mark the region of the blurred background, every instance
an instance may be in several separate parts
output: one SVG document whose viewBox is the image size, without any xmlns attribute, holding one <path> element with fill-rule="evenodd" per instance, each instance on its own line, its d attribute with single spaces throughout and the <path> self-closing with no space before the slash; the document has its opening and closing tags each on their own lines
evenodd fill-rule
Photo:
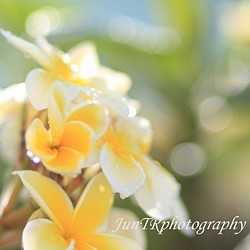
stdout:
<svg viewBox="0 0 250 250">
<path fill-rule="evenodd" d="M 206 221 L 213 220 L 231 220 L 235 215 L 248 222 L 246 228 L 238 235 L 234 235 L 233 231 L 227 231 L 222 235 L 217 235 L 216 231 L 206 230 L 203 235 L 188 238 L 178 231 L 166 231 L 162 236 L 153 231 L 148 231 L 148 250 L 229 250 L 233 249 L 242 250 L 250 249 L 250 242 L 240 243 L 250 231 L 250 90 L 248 86 L 250 82 L 250 1 L 210 0 L 159 0 L 155 1 L 145 0 L 128 0 L 124 1 L 108 0 L 103 1 L 93 0 L 7 0 L 0 2 L 0 26 L 26 39 L 31 39 L 38 34 L 47 35 L 49 41 L 65 51 L 74 45 L 84 40 L 91 40 L 96 44 L 101 63 L 114 69 L 125 72 L 133 78 L 133 86 L 128 95 L 142 102 L 140 114 L 151 120 L 154 132 L 153 157 L 157 159 L 172 173 L 182 185 L 182 197 L 188 209 L 192 220 Z M 1 35 L 0 40 L 0 84 L 2 88 L 11 84 L 24 81 L 28 72 L 37 65 L 31 60 L 25 59 L 22 54 L 6 42 Z M 132 208 L 140 218 L 146 216 L 130 200 L 118 201 L 116 206 Z M 0 172 L 0 189 L 3 185 L 7 164 L 2 158 Z"/>
</svg>

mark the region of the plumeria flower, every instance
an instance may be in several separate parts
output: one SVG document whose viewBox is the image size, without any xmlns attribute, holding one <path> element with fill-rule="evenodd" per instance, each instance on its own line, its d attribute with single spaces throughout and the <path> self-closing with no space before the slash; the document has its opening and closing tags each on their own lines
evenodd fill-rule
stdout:
<svg viewBox="0 0 250 250">
<path fill-rule="evenodd" d="M 19 171 L 17 173 L 21 179 L 24 185 L 32 197 L 48 216 L 50 220 L 42 218 L 31 221 L 25 226 L 22 237 L 24 250 L 46 250 L 50 249 L 63 250 L 117 250 L 139 250 L 140 248 L 137 243 L 130 239 L 125 237 L 106 234 L 100 231 L 107 217 L 113 201 L 113 193 L 103 174 L 98 175 L 92 179 L 85 189 L 74 208 L 70 199 L 60 186 L 52 180 L 34 171 Z"/>
<path fill-rule="evenodd" d="M 42 121 L 38 118 L 33 120 L 26 133 L 26 142 L 28 150 L 29 150 L 42 161 L 46 168 L 54 172 L 65 175 L 66 174 L 73 174 L 79 172 L 83 163 L 87 159 L 91 152 L 94 141 L 104 134 L 108 126 L 109 118 L 106 109 L 98 104 L 94 104 L 76 106 L 71 112 L 67 114 L 67 100 L 66 91 L 62 84 L 57 83 L 53 86 L 49 101 L 48 116 L 49 130 L 46 129 Z"/>
<path fill-rule="evenodd" d="M 31 43 L 16 36 L 7 31 L 2 31 L 2 33 L 9 43 L 24 52 L 26 56 L 30 57 L 43 67 L 43 69 L 33 69 L 28 75 L 26 79 L 27 89 L 30 100 L 35 109 L 40 110 L 47 108 L 49 100 L 49 94 L 51 87 L 56 80 L 62 81 L 69 89 L 72 99 L 76 96 L 79 90 L 78 86 L 90 86 L 103 92 L 116 92 L 124 95 L 128 90 L 130 88 L 131 82 L 130 78 L 125 74 L 120 72 L 116 72 L 108 68 L 101 66 L 99 62 L 95 47 L 91 42 L 83 43 L 76 46 L 67 53 L 62 52 L 48 43 L 46 39 L 41 37 L 36 40 L 36 44 Z M 75 86 L 71 86 L 73 83 Z"/>
<path fill-rule="evenodd" d="M 0 150 L 3 157 L 10 162 L 13 163 L 17 160 L 19 154 L 19 149 L 21 142 L 21 136 L 23 117 L 23 112 L 24 106 L 27 100 L 26 92 L 26 88 L 24 82 L 19 84 L 12 85 L 5 89 L 0 89 L 0 107 L 1 111 L 0 116 L 0 138 L 1 136 L 0 145 Z"/>
<path fill-rule="evenodd" d="M 152 132 L 150 124 L 148 120 L 136 116 L 132 118 L 120 119 L 113 124 L 101 140 L 103 140 L 101 144 L 100 163 L 102 169 L 112 187 L 114 192 L 120 193 L 121 197 L 125 198 L 134 194 L 137 201 L 140 206 L 148 215 L 161 220 L 169 219 L 177 215 L 186 220 L 187 216 L 186 210 L 181 201 L 179 196 L 180 186 L 171 174 L 159 164 L 153 160 L 148 155 L 152 139 Z"/>
</svg>

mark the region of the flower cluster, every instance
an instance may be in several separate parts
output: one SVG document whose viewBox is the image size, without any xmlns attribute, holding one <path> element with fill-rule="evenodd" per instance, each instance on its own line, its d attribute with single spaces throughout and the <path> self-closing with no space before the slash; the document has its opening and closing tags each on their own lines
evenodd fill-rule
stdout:
<svg viewBox="0 0 250 250">
<path fill-rule="evenodd" d="M 7 133 L 13 145 L 24 145 L 24 150 L 14 149 L 16 155 L 25 153 L 30 159 L 23 168 L 16 172 L 24 185 L 43 212 L 43 216 L 32 215 L 24 229 L 22 238 L 24 250 L 45 249 L 124 249 L 137 250 L 143 248 L 132 240 L 123 236 L 111 235 L 104 232 L 104 225 L 112 205 L 114 193 L 119 193 L 122 199 L 134 195 L 139 206 L 144 210 L 146 214 L 160 220 L 169 219 L 177 215 L 182 220 L 187 220 L 187 212 L 180 198 L 180 186 L 169 172 L 157 162 L 153 160 L 149 154 L 152 141 L 152 129 L 148 120 L 137 115 L 137 108 L 134 101 L 126 95 L 131 85 L 131 80 L 126 74 L 114 71 L 101 65 L 98 58 L 94 45 L 88 42 L 80 44 L 65 53 L 49 44 L 45 38 L 39 37 L 34 44 L 24 40 L 6 31 L 1 31 L 7 41 L 23 52 L 27 56 L 35 60 L 42 67 L 33 70 L 28 74 L 24 84 L 18 85 L 2 91 L 1 95 L 8 100 L 0 101 L 0 105 L 6 108 L 8 114 L 19 111 L 22 115 L 16 118 L 16 132 L 23 135 L 23 140 L 20 135 L 13 138 L 11 130 Z M 20 88 L 25 94 L 21 101 L 17 102 L 14 98 L 20 94 Z M 21 112 L 19 106 L 26 112 Z"/>
</svg>

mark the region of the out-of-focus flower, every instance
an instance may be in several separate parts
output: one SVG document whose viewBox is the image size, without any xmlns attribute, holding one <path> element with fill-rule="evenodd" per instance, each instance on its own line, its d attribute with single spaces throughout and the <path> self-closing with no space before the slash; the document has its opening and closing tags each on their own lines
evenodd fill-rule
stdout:
<svg viewBox="0 0 250 250">
<path fill-rule="evenodd" d="M 7 160 L 12 163 L 16 161 L 19 154 L 19 149 L 21 142 L 21 137 L 23 109 L 27 99 L 26 94 L 26 88 L 24 82 L 19 84 L 13 85 L 5 89 L 0 90 L 0 111 L 1 109 L 0 116 L 0 147 L 1 155 Z"/>
<path fill-rule="evenodd" d="M 19 171 L 17 173 L 32 197 L 44 211 L 50 219 L 38 219 L 28 222 L 23 232 L 23 244 L 24 250 L 55 249 L 70 250 L 86 249 L 133 250 L 139 250 L 140 248 L 137 243 L 128 238 L 103 233 L 99 231 L 107 217 L 113 201 L 113 194 L 110 186 L 102 174 L 97 175 L 94 179 L 92 179 L 82 194 L 75 208 L 67 195 L 60 186 L 59 186 L 52 180 L 33 171 Z M 98 205 L 101 204 L 101 210 Z"/>
<path fill-rule="evenodd" d="M 109 119 L 105 108 L 97 104 L 81 105 L 76 107 L 68 114 L 66 114 L 67 108 L 66 91 L 63 85 L 58 83 L 53 86 L 49 101 L 48 114 L 49 132 L 44 126 L 43 122 L 38 118 L 33 120 L 26 133 L 26 142 L 28 150 L 38 157 L 49 170 L 61 174 L 74 174 L 78 172 L 82 166 L 82 164 L 88 157 L 91 151 L 94 141 L 105 133 L 109 122 Z"/>
<path fill-rule="evenodd" d="M 130 238 L 138 243 L 141 247 L 141 249 L 146 249 L 147 245 L 146 234 L 144 230 L 141 227 L 139 223 L 140 221 L 136 215 L 132 212 L 130 210 L 119 208 L 112 208 L 109 215 L 107 227 L 106 231 L 112 234 L 124 236 Z M 119 222 L 121 219 L 129 224 L 125 228 L 121 227 L 117 230 L 117 226 Z"/>
<path fill-rule="evenodd" d="M 62 81 L 66 86 L 70 86 L 72 83 L 76 86 L 90 86 L 103 92 L 117 92 L 123 94 L 127 92 L 131 84 L 130 78 L 124 73 L 114 71 L 108 68 L 101 66 L 99 62 L 95 47 L 92 43 L 83 43 L 76 46 L 67 53 L 65 53 L 57 49 L 48 43 L 46 39 L 41 37 L 36 40 L 36 44 L 31 43 L 13 35 L 9 32 L 2 30 L 2 33 L 9 42 L 41 65 L 45 69 L 35 69 L 30 72 L 27 77 L 26 80 L 28 95 L 32 104 L 38 111 L 48 107 L 49 98 L 49 94 L 51 87 L 56 80 Z M 72 99 L 77 95 L 77 88 L 72 89 Z"/>
<path fill-rule="evenodd" d="M 230 4 L 226 9 L 224 14 L 221 20 L 221 26 L 223 33 L 233 41 L 243 43 L 250 43 L 250 2 L 248 1 L 240 1 L 236 3 L 230 3 Z"/>
</svg>

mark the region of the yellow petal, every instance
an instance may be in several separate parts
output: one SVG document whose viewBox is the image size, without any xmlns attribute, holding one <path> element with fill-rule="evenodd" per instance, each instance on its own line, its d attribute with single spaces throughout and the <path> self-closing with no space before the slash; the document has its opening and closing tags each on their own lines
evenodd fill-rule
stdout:
<svg viewBox="0 0 250 250">
<path fill-rule="evenodd" d="M 114 196 L 110 186 L 103 174 L 99 174 L 90 181 L 79 200 L 75 209 L 72 221 L 71 234 L 75 237 L 76 241 L 77 241 L 83 237 L 85 237 L 85 234 L 97 231 L 103 224 L 108 215 L 110 209 L 112 205 Z"/>
<path fill-rule="evenodd" d="M 78 173 L 82 164 L 82 163 L 85 159 L 84 155 L 70 148 L 64 147 L 60 147 L 56 156 L 57 157 L 50 161 L 43 162 L 46 167 L 47 168 L 51 171 L 62 175 L 70 174 L 74 174 Z"/>
<path fill-rule="evenodd" d="M 85 123 L 93 129 L 95 133 L 97 138 L 103 135 L 107 129 L 109 121 L 109 116 L 108 118 L 107 110 L 102 106 L 98 104 L 90 104 L 88 105 L 82 106 L 79 108 L 78 106 L 76 110 L 74 110 L 68 117 L 67 121 L 72 121 L 76 120 L 81 121 Z"/>
<path fill-rule="evenodd" d="M 54 84 L 52 88 L 51 94 L 49 100 L 48 113 L 48 117 L 50 129 L 52 137 L 52 143 L 54 146 L 59 144 L 62 136 L 63 134 L 65 123 L 66 103 L 66 92 L 64 87 L 61 83 L 57 82 L 59 83 Z"/>
<path fill-rule="evenodd" d="M 26 142 L 27 148 L 33 152 L 33 154 L 37 155 L 42 161 L 45 160 L 50 160 L 56 157 L 57 151 L 50 148 L 51 138 L 49 133 L 45 128 L 41 120 L 37 118 L 36 118 L 27 129 L 25 139 L 26 137 Z"/>
<path fill-rule="evenodd" d="M 68 122 L 65 127 L 65 129 L 62 138 L 61 137 L 60 147 L 67 147 L 72 149 L 82 154 L 86 157 L 89 155 L 91 149 L 92 143 L 92 132 L 90 128 L 88 126 L 81 122 L 77 121 L 71 121 L 73 122 Z"/>
<path fill-rule="evenodd" d="M 46 219 L 38 219 L 30 222 L 26 225 L 24 229 L 22 238 L 24 250 L 74 250 L 74 243 L 69 240 L 68 241 L 64 239 L 55 224 L 50 221 Z"/>
<path fill-rule="evenodd" d="M 55 78 L 46 71 L 42 69 L 33 69 L 27 76 L 25 81 L 26 83 L 28 96 L 32 105 L 36 110 L 40 110 L 44 109 L 48 107 L 50 92 L 52 86 L 55 80 Z"/>
<path fill-rule="evenodd" d="M 85 241 L 94 247 L 99 250 L 141 250 L 141 247 L 134 241 L 128 238 L 120 236 L 116 236 L 105 234 L 95 234 L 91 235 L 88 235 L 84 237 L 84 241 Z M 78 244 L 81 242 L 77 243 Z"/>
<path fill-rule="evenodd" d="M 21 38 L 14 35 L 11 32 L 7 31 L 1 30 L 2 35 L 7 39 L 7 41 L 18 49 L 22 51 L 26 56 L 31 58 L 40 64 L 40 65 L 45 66 L 49 63 L 48 60 L 48 59 L 44 53 L 35 45 L 34 44 L 22 39 Z"/>
<path fill-rule="evenodd" d="M 59 185 L 51 179 L 47 177 L 41 175 L 37 172 L 33 171 L 19 171 L 15 173 L 17 173 L 20 177 L 24 185 L 27 189 L 32 197 L 43 210 L 56 225 L 63 234 L 68 228 L 73 211 L 73 206 L 69 198 Z"/>
<path fill-rule="evenodd" d="M 125 198 L 135 193 L 141 186 L 144 182 L 145 178 L 145 175 L 139 163 L 135 161 L 131 155 L 122 155 L 116 154 L 108 144 L 105 144 L 101 150 L 100 161 L 101 166 L 104 173 L 107 178 L 112 186 L 114 192 L 119 192 L 123 198 Z"/>
<path fill-rule="evenodd" d="M 174 216 L 173 210 L 173 206 L 172 206 L 179 195 L 180 186 L 174 178 L 168 171 L 148 157 L 143 157 L 137 156 L 136 158 L 141 164 L 146 174 L 146 179 L 145 183 L 139 191 L 135 195 L 137 201 L 140 206 L 148 215 L 157 219 L 162 220 L 168 219 Z"/>
</svg>

